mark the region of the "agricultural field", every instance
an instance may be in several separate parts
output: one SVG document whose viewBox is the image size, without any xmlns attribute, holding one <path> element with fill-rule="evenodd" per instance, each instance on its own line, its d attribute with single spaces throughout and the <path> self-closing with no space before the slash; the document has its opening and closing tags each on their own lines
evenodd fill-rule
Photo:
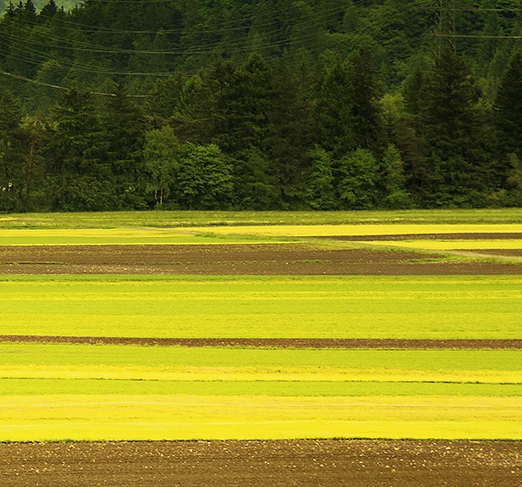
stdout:
<svg viewBox="0 0 522 487">
<path fill-rule="evenodd" d="M 241 213 L 168 212 L 109 214 L 10 215 L 0 218 L 0 443 L 0 481 L 9 485 L 65 485 L 74 476 L 76 485 L 143 485 L 143 479 L 154 485 L 253 485 L 269 477 L 272 485 L 480 485 L 513 486 L 522 481 L 522 212 L 515 209 L 435 212 Z M 186 469 L 169 467 L 164 458 L 187 465 Z M 135 467 L 118 468 L 123 458 Z M 93 470 L 90 461 L 105 465 Z"/>
</svg>

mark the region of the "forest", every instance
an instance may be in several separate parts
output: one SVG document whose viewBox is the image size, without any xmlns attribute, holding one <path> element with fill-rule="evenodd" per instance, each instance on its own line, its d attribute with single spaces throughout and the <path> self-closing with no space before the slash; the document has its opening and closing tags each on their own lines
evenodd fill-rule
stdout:
<svg viewBox="0 0 522 487">
<path fill-rule="evenodd" d="M 0 105 L 0 210 L 4 213 L 38 211 L 93 211 L 162 209 L 335 210 L 355 209 L 464 208 L 522 206 L 522 2 L 518 0 L 97 0 L 37 3 L 27 0 L 17 4 L 0 0 Z"/>
</svg>

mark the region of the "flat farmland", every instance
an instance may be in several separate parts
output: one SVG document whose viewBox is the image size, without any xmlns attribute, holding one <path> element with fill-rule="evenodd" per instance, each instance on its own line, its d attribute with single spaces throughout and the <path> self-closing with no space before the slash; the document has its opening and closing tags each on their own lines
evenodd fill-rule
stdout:
<svg viewBox="0 0 522 487">
<path fill-rule="evenodd" d="M 253 485 L 270 478 L 267 485 L 516 485 L 521 482 L 522 392 L 522 328 L 521 215 L 516 209 L 507 211 L 286 214 L 183 213 L 70 215 L 17 215 L 0 218 L 0 441 L 0 477 L 15 485 L 87 485 L 142 485 L 145 479 L 154 485 L 237 485 Z M 88 462 L 102 462 L 94 471 Z M 162 457 L 184 466 L 163 463 Z"/>
<path fill-rule="evenodd" d="M 349 276 L 267 276 L 263 277 L 215 276 L 208 277 L 134 276 L 23 276 L 0 278 L 2 324 L 0 335 L 11 335 L 170 338 L 301 338 L 492 339 L 520 339 L 520 317 L 522 313 L 522 276 Z"/>
</svg>

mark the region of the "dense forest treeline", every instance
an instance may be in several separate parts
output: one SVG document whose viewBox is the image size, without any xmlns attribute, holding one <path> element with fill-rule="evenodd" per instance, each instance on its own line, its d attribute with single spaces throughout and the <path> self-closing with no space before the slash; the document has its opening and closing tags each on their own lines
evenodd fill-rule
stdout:
<svg viewBox="0 0 522 487">
<path fill-rule="evenodd" d="M 38 10 L 30 0 L 15 5 L 9 4 L 0 22 L 0 210 L 6 212 L 41 211 L 77 211 L 164 208 L 197 209 L 339 209 L 521 206 L 522 200 L 522 1 L 452 0 L 432 2 L 399 0 L 88 0 L 68 11 L 51 0 Z"/>
</svg>

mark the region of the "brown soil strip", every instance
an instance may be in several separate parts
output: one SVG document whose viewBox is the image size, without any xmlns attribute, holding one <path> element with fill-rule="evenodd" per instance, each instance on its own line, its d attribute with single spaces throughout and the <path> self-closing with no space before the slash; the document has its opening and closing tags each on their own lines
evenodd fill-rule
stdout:
<svg viewBox="0 0 522 487">
<path fill-rule="evenodd" d="M 212 347 L 282 348 L 351 349 L 355 348 L 364 349 L 368 348 L 375 349 L 522 349 L 522 339 L 424 339 L 348 339 L 308 338 L 143 338 L 121 337 L 94 337 L 0 335 L 0 342 L 51 343 L 131 345 L 154 346 Z"/>
<path fill-rule="evenodd" d="M 212 441 L 161 442 L 0 444 L 0 484 L 11 487 L 33 486 L 46 487 L 90 487 L 98 485 L 116 487 L 176 487 L 258 486 L 279 487 L 296 486 L 313 487 L 513 487 L 522 485 L 522 442 L 374 440 L 295 440 L 291 441 Z"/>
<path fill-rule="evenodd" d="M 57 246 L 0 246 L 0 275 L 33 274 L 122 274 L 207 275 L 494 275 L 505 274 L 522 275 L 522 266 L 513 262 L 457 260 L 438 253 L 431 254 L 400 250 L 364 249 L 327 249 L 315 248 L 302 244 L 244 244 L 221 244 L 217 245 L 147 245 Z"/>
</svg>

